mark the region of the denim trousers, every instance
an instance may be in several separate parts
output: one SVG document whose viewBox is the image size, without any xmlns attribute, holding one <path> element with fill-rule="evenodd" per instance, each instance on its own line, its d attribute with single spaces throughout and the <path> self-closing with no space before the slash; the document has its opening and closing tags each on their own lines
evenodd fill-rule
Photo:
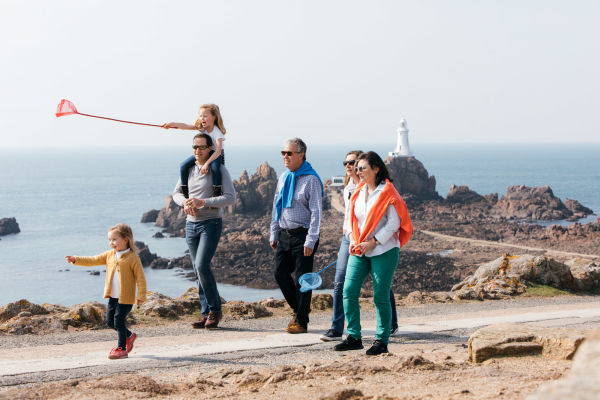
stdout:
<svg viewBox="0 0 600 400">
<path fill-rule="evenodd" d="M 395 247 L 380 255 L 371 257 L 350 255 L 343 293 L 343 299 L 345 315 L 347 322 L 347 334 L 356 338 L 361 338 L 359 295 L 363 283 L 367 275 L 371 273 L 373 281 L 373 298 L 377 319 L 377 324 L 375 338 L 387 344 L 389 340 L 391 324 L 391 313 L 389 293 L 394 273 L 398 263 L 399 255 L 399 248 Z"/>
<path fill-rule="evenodd" d="M 318 248 L 319 241 L 316 242 L 311 256 L 304 256 L 304 245 L 307 232 L 303 231 L 289 232 L 285 230 L 280 230 L 275 256 L 275 278 L 288 304 L 296 314 L 296 321 L 301 325 L 306 328 L 309 322 L 309 317 L 312 291 L 300 292 L 300 285 L 297 281 L 302 274 L 312 272 L 314 260 L 314 255 Z"/>
<path fill-rule="evenodd" d="M 211 261 L 215 253 L 222 231 L 222 218 L 214 218 L 203 221 L 197 222 L 186 221 L 186 241 L 190 251 L 190 255 L 196 276 L 202 315 L 206 317 L 210 311 L 217 314 L 221 312 L 221 303 L 216 281 L 210 267 Z"/>
<path fill-rule="evenodd" d="M 113 298 L 109 298 L 106 315 L 106 322 L 108 326 L 118 332 L 118 347 L 126 348 L 126 339 L 131 333 L 126 326 L 126 318 L 128 314 L 132 309 L 133 305 L 131 304 L 119 304 L 118 298 Z"/>
<path fill-rule="evenodd" d="M 222 151 L 222 154 L 213 161 L 210 165 L 212 176 L 213 181 L 213 185 L 218 186 L 222 186 L 222 176 L 220 167 L 224 162 L 224 151 Z M 195 165 L 196 161 L 195 156 L 191 156 L 183 161 L 180 166 L 180 177 L 182 185 L 188 185 L 189 169 Z"/>
<path fill-rule="evenodd" d="M 342 237 L 337 259 L 333 293 L 333 311 L 331 321 L 331 329 L 337 332 L 343 332 L 345 323 L 343 299 L 343 290 L 349 256 L 349 248 L 350 242 L 348 234 L 344 234 Z M 392 289 L 390 287 L 391 321 L 391 329 L 393 330 L 398 327 L 395 297 Z"/>
</svg>

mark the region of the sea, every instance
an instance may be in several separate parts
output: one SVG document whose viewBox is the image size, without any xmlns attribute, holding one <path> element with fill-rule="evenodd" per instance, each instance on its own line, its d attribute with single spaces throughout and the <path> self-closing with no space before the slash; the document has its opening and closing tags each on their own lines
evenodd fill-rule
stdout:
<svg viewBox="0 0 600 400">
<path fill-rule="evenodd" d="M 152 238 L 159 229 L 153 225 L 139 222 L 143 213 L 152 209 L 160 209 L 176 184 L 179 163 L 192 153 L 190 149 L 176 147 L 100 148 L 91 146 L 84 148 L 22 148 L 0 149 L 0 218 L 16 217 L 21 233 L 0 237 L 0 305 L 22 299 L 37 303 L 49 303 L 69 305 L 90 301 L 103 301 L 104 267 L 85 268 L 66 264 L 65 255 L 95 255 L 108 250 L 107 228 L 119 222 L 132 225 L 135 240 L 146 242 L 152 252 L 164 257 L 178 257 L 183 255 L 187 247 L 183 238 Z M 414 144 L 412 148 L 414 155 L 436 179 L 438 193 L 445 197 L 451 185 L 466 185 L 480 194 L 497 193 L 502 196 L 509 185 L 550 186 L 557 197 L 575 199 L 600 215 L 600 143 L 560 144 Z M 242 146 L 229 145 L 226 150 L 226 165 L 235 180 L 245 169 L 250 175 L 266 160 L 279 174 L 284 170 L 278 145 Z M 344 174 L 342 163 L 347 151 L 355 149 L 373 150 L 384 156 L 394 148 L 394 143 L 369 147 L 358 145 L 309 146 L 307 159 L 324 179 Z M 177 270 L 154 270 L 145 268 L 148 289 L 175 297 L 195 284 Z M 280 290 L 262 290 L 219 284 L 220 295 L 227 300 L 255 301 L 269 297 L 282 298 Z M 595 221 L 593 216 L 579 222 L 585 223 Z M 545 222 L 567 224 L 565 220 Z M 99 271 L 100 275 L 92 275 L 89 271 Z"/>
</svg>

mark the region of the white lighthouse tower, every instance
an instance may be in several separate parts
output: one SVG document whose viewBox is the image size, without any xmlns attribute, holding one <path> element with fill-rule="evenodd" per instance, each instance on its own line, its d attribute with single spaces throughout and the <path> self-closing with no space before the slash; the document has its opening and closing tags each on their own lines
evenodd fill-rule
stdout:
<svg viewBox="0 0 600 400">
<path fill-rule="evenodd" d="M 413 154 L 409 147 L 408 134 L 409 131 L 406 125 L 406 120 L 401 117 L 400 126 L 397 130 L 397 143 L 396 147 L 394 151 L 389 153 L 389 156 L 394 157 L 413 157 Z"/>
</svg>

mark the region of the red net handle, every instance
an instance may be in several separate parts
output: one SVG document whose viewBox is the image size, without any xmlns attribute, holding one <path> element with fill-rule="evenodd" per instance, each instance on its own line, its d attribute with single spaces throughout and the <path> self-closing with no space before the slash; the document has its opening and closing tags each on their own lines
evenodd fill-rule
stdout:
<svg viewBox="0 0 600 400">
<path fill-rule="evenodd" d="M 142 123 L 123 120 L 105 117 L 87 114 L 78 112 L 75 106 L 70 100 L 62 99 L 57 108 L 56 117 L 59 117 L 67 115 L 77 114 L 85 116 L 103 119 L 109 120 L 126 123 L 141 125 L 158 127 L 162 127 L 162 125 Z"/>
</svg>

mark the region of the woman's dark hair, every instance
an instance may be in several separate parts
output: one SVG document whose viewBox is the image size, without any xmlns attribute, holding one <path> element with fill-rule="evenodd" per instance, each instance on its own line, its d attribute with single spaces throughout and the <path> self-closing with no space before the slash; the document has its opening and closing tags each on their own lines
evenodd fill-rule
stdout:
<svg viewBox="0 0 600 400">
<path fill-rule="evenodd" d="M 387 179 L 391 182 L 393 181 L 389 174 L 388 170 L 384 162 L 376 152 L 370 151 L 360 155 L 357 160 L 366 160 L 368 163 L 371 169 L 380 168 L 375 178 L 375 184 L 378 185 Z"/>
<path fill-rule="evenodd" d="M 212 140 L 211 136 L 205 133 L 198 133 L 200 134 L 196 134 L 193 139 L 194 140 L 198 138 L 204 138 L 206 139 L 206 143 L 209 148 L 212 148 L 213 144 L 213 140 Z"/>
</svg>

